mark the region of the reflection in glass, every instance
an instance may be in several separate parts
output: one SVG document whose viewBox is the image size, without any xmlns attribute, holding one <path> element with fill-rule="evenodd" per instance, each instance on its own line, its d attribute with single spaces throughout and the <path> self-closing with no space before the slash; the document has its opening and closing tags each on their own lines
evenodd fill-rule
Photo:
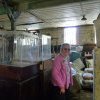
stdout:
<svg viewBox="0 0 100 100">
<path fill-rule="evenodd" d="M 43 35 L 42 36 L 42 60 L 46 60 L 51 58 L 51 36 Z"/>
</svg>

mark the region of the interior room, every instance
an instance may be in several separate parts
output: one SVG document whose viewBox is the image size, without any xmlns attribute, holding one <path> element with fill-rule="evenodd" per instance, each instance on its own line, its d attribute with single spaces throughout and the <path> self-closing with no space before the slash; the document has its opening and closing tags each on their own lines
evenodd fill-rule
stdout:
<svg viewBox="0 0 100 100">
<path fill-rule="evenodd" d="M 99 69 L 100 61 L 99 63 L 100 55 L 100 36 L 99 32 L 100 26 L 100 0 L 49 0 L 51 1 L 45 0 L 0 0 L 0 100 L 15 100 L 39 100 L 41 99 L 50 100 L 50 91 L 51 93 L 50 86 L 51 77 L 52 63 L 53 59 L 59 54 L 61 44 L 65 43 L 69 43 L 71 45 L 70 50 L 70 61 L 72 64 L 73 76 L 73 80 L 74 84 L 71 88 L 71 92 L 72 100 L 100 100 L 99 91 L 100 93 L 100 73 Z"/>
</svg>

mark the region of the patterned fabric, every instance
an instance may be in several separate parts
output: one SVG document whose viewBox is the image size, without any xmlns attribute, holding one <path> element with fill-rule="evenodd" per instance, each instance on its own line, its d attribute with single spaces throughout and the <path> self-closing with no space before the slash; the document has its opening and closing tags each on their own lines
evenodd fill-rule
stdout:
<svg viewBox="0 0 100 100">
<path fill-rule="evenodd" d="M 79 57 L 78 59 L 77 59 L 72 63 L 74 68 L 77 69 L 75 70 L 79 72 L 80 70 L 81 69 L 85 67 L 83 63 Z"/>
<path fill-rule="evenodd" d="M 84 65 L 80 58 L 79 58 L 75 60 L 72 64 L 73 67 L 76 71 L 79 76 L 80 81 L 81 85 L 82 83 L 83 78 L 82 77 L 83 71 L 79 70 L 81 69 L 85 66 Z"/>
<path fill-rule="evenodd" d="M 81 57 L 81 54 L 79 52 L 73 51 L 70 53 L 70 61 L 72 62 Z"/>
<path fill-rule="evenodd" d="M 64 58 L 61 54 L 59 55 L 55 58 L 53 62 L 52 73 L 52 82 L 54 86 L 58 86 L 62 88 L 63 87 L 65 87 L 67 90 L 69 86 L 69 82 L 72 86 L 73 82 L 71 71 L 71 65 L 70 68 L 70 74 L 68 77 L 67 74 L 66 64 Z"/>
<path fill-rule="evenodd" d="M 70 84 L 70 76 L 71 70 L 68 57 L 67 56 L 64 60 L 64 62 L 66 66 L 66 71 L 67 73 L 66 72 L 67 78 L 67 84 Z"/>
</svg>

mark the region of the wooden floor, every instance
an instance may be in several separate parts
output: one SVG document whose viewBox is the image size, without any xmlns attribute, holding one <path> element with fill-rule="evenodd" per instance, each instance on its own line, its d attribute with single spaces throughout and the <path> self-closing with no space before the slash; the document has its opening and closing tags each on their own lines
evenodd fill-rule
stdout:
<svg viewBox="0 0 100 100">
<path fill-rule="evenodd" d="M 87 90 L 81 90 L 80 93 L 79 93 L 75 95 L 74 94 L 72 100 L 93 100 L 93 91 Z"/>
</svg>

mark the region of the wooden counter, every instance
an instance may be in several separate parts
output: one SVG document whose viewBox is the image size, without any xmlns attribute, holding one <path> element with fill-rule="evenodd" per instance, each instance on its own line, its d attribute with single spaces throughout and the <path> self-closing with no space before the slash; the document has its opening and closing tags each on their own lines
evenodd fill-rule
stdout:
<svg viewBox="0 0 100 100">
<path fill-rule="evenodd" d="M 11 65 L 0 65 L 0 100 L 38 100 L 39 94 L 40 83 L 39 72 L 39 64 L 36 63 L 32 65 L 27 65 L 25 67 L 25 64 L 20 65 L 22 64 L 19 65 L 21 66 Z"/>
</svg>

